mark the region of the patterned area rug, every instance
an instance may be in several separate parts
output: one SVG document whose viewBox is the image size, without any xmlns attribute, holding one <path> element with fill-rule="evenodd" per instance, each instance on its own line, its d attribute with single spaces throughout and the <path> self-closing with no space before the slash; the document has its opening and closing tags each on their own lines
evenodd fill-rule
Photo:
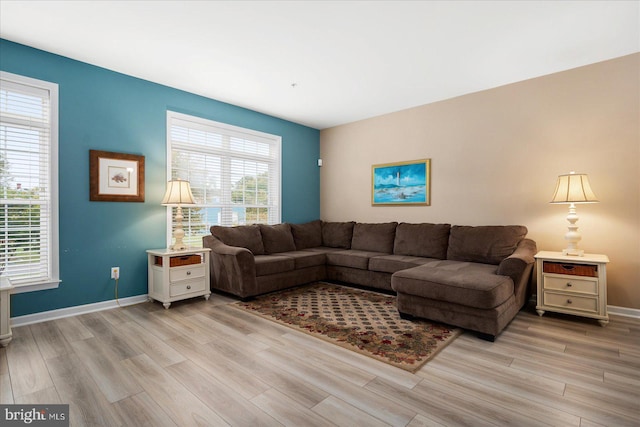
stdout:
<svg viewBox="0 0 640 427">
<path fill-rule="evenodd" d="M 262 296 L 248 302 L 232 302 L 231 306 L 249 312 L 320 338 L 350 350 L 355 351 L 411 372 L 415 372 L 425 363 L 461 333 L 460 329 L 423 320 L 405 320 L 401 319 L 396 308 L 395 297 L 383 294 L 325 283 L 318 283 Z"/>
</svg>

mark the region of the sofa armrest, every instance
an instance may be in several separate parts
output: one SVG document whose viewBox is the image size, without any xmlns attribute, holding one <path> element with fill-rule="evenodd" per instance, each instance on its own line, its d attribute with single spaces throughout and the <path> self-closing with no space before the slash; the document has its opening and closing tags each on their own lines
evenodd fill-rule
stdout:
<svg viewBox="0 0 640 427">
<path fill-rule="evenodd" d="M 519 305 L 522 306 L 528 297 L 528 287 L 532 274 L 533 268 L 535 264 L 535 259 L 534 257 L 537 252 L 537 246 L 534 240 L 528 239 L 523 239 L 519 244 L 513 254 L 503 260 L 498 267 L 497 274 L 508 276 L 513 280 L 514 286 L 514 294 Z"/>
<path fill-rule="evenodd" d="M 498 267 L 497 274 L 511 277 L 515 283 L 517 282 L 528 265 L 534 264 L 535 260 L 534 256 L 537 250 L 535 241 L 528 239 L 523 239 L 518 245 L 515 251 L 501 262 Z"/>
<path fill-rule="evenodd" d="M 236 295 L 242 298 L 257 295 L 257 290 L 255 261 L 253 253 L 249 250 L 245 248 L 226 245 L 216 237 L 209 235 L 203 237 L 203 246 L 211 249 L 210 278 L 210 285 L 211 289 L 216 289 Z"/>
</svg>

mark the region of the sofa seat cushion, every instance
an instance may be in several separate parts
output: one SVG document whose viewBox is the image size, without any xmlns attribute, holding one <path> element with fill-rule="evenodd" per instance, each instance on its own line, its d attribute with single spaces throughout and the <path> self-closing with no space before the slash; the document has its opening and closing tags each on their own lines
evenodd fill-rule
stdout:
<svg viewBox="0 0 640 427">
<path fill-rule="evenodd" d="M 368 270 L 389 273 L 394 273 L 398 271 L 426 264 L 431 262 L 438 261 L 431 258 L 399 255 L 383 255 L 379 256 L 376 256 L 370 259 Z"/>
<path fill-rule="evenodd" d="M 384 253 L 358 250 L 344 250 L 342 251 L 338 251 L 328 252 L 326 255 L 327 261 L 327 265 L 341 266 L 346 267 L 355 268 L 363 270 L 368 270 L 369 262 L 370 258 L 377 256 L 384 255 Z"/>
<path fill-rule="evenodd" d="M 319 246 L 317 247 L 309 248 L 305 249 L 305 251 L 309 251 L 322 253 L 339 252 L 344 251 L 344 249 L 332 247 L 323 246 Z"/>
<path fill-rule="evenodd" d="M 497 307 L 514 294 L 514 285 L 511 277 L 496 275 L 497 266 L 465 262 L 439 261 L 394 273 L 391 280 L 392 288 L 398 293 L 418 296 L 431 299 L 449 302 L 482 309 L 491 309 Z"/>
<path fill-rule="evenodd" d="M 277 255 L 282 256 L 290 257 L 294 259 L 295 269 L 299 269 L 316 266 L 323 265 L 326 263 L 326 258 L 325 253 L 321 252 L 310 251 L 304 250 L 299 251 L 295 251 L 278 253 Z"/>
<path fill-rule="evenodd" d="M 291 257 L 279 255 L 256 255 L 255 260 L 256 276 L 262 276 L 290 271 L 295 269 L 295 260 Z"/>
</svg>

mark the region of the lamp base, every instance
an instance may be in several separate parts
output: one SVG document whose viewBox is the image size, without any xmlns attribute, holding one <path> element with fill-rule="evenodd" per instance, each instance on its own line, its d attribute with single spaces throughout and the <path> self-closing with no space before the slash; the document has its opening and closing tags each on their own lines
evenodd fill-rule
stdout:
<svg viewBox="0 0 640 427">
<path fill-rule="evenodd" d="M 182 207 L 178 204 L 175 217 L 175 228 L 173 232 L 173 236 L 175 240 L 174 244 L 169 248 L 174 251 L 178 251 L 188 249 L 188 247 L 184 244 L 183 240 L 185 233 L 182 227 L 182 221 L 183 217 L 182 212 Z"/>
<path fill-rule="evenodd" d="M 190 249 L 184 243 L 180 242 L 180 244 L 176 244 L 172 245 L 169 249 L 173 251 L 180 251 Z"/>
<path fill-rule="evenodd" d="M 574 249 L 576 248 L 570 249 L 572 248 L 568 248 L 562 250 L 563 255 L 568 256 L 584 256 L 584 250 L 580 249 Z"/>
<path fill-rule="evenodd" d="M 565 235 L 565 239 L 567 242 L 567 248 L 562 251 L 563 255 L 570 256 L 584 256 L 584 250 L 578 249 L 577 246 L 578 243 L 581 239 L 581 235 L 578 231 L 578 226 L 575 224 L 578 220 L 578 216 L 576 210 L 575 204 L 571 202 L 569 209 L 569 213 L 566 219 L 569 223 L 567 232 Z"/>
</svg>

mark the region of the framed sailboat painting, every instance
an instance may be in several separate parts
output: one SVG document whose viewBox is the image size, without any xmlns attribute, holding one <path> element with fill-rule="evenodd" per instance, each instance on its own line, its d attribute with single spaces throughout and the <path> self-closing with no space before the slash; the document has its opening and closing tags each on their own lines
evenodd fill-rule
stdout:
<svg viewBox="0 0 640 427">
<path fill-rule="evenodd" d="M 372 167 L 372 206 L 391 205 L 430 205 L 430 167 L 431 159 L 422 159 L 420 160 L 374 165 Z"/>
</svg>

